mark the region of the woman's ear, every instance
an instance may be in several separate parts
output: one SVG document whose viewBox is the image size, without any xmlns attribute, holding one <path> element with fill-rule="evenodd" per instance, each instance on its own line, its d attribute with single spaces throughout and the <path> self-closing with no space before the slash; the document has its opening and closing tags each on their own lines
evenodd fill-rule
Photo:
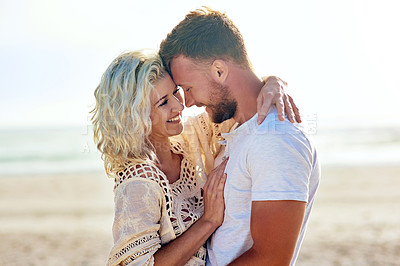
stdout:
<svg viewBox="0 0 400 266">
<path fill-rule="evenodd" d="M 229 69 L 228 66 L 224 60 L 218 59 L 216 61 L 215 59 L 211 66 L 211 74 L 213 79 L 217 82 L 221 84 L 225 82 L 227 78 Z"/>
</svg>

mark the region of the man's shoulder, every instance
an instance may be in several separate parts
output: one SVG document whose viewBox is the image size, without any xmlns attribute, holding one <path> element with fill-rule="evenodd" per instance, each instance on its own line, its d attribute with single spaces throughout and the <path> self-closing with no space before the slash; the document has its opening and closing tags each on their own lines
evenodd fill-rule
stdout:
<svg viewBox="0 0 400 266">
<path fill-rule="evenodd" d="M 263 122 L 259 125 L 255 127 L 253 133 L 251 137 L 252 141 L 249 143 L 252 148 L 250 150 L 256 149 L 261 150 L 267 149 L 272 152 L 276 151 L 280 151 L 283 146 L 287 147 L 289 146 L 297 150 L 302 150 L 306 149 L 311 153 L 315 148 L 312 142 L 302 126 L 296 123 L 294 124 L 286 119 L 284 121 L 280 121 L 276 113 L 270 113 Z"/>
<path fill-rule="evenodd" d="M 284 121 L 279 120 L 277 112 L 274 110 L 275 111 L 269 113 L 265 119 L 256 129 L 255 134 L 260 133 L 258 134 L 265 133 L 287 133 L 291 134 L 301 132 L 302 128 L 299 124 L 295 123 L 294 124 L 290 122 L 286 117 Z"/>
<path fill-rule="evenodd" d="M 307 138 L 303 129 L 300 125 L 296 124 L 292 124 L 291 122 L 286 119 L 284 121 L 280 121 L 277 116 L 268 116 L 261 124 L 254 128 L 253 134 L 253 138 L 259 139 L 261 138 L 266 140 L 271 139 L 277 139 L 284 138 L 282 139 L 291 138 L 297 136 L 301 138 Z"/>
</svg>

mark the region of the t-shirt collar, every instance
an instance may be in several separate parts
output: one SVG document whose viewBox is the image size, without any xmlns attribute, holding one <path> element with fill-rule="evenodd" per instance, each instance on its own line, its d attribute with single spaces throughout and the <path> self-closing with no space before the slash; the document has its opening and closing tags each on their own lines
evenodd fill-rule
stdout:
<svg viewBox="0 0 400 266">
<path fill-rule="evenodd" d="M 223 133 L 221 134 L 224 139 L 228 141 L 230 141 L 234 139 L 237 135 L 242 134 L 249 133 L 253 131 L 257 125 L 257 120 L 258 114 L 255 114 L 254 116 L 241 125 L 235 128 L 235 129 L 228 133 Z"/>
</svg>

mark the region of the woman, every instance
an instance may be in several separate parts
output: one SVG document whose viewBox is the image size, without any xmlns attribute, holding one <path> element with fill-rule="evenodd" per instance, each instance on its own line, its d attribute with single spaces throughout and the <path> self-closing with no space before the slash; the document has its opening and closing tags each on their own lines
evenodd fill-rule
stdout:
<svg viewBox="0 0 400 266">
<path fill-rule="evenodd" d="M 223 189 L 226 177 L 223 173 L 226 164 L 226 160 L 213 170 L 215 159 L 221 151 L 220 132 L 228 132 L 234 123 L 231 119 L 221 124 L 212 124 L 206 113 L 187 120 L 184 133 L 182 121 L 183 100 L 177 87 L 164 69 L 158 54 L 139 51 L 124 53 L 114 60 L 103 75 L 100 83 L 95 92 L 96 106 L 93 112 L 94 137 L 102 156 L 107 174 L 115 179 L 115 216 L 113 228 L 114 244 L 108 260 L 108 265 L 150 265 L 154 264 L 171 265 L 204 265 L 206 253 L 205 244 L 207 239 L 223 221 L 224 204 Z"/>
</svg>

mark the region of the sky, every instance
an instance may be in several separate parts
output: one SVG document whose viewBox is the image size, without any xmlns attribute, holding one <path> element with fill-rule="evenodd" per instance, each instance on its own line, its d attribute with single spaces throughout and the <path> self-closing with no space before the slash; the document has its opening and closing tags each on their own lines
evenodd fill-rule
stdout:
<svg viewBox="0 0 400 266">
<path fill-rule="evenodd" d="M 398 102 L 400 98 L 400 86 L 398 80 L 400 73 L 400 36 L 399 32 L 400 18 L 400 2 L 395 0 L 365 1 L 228 1 L 134 1 L 76 1 L 0 0 L 0 129 L 38 127 L 83 126 L 90 124 L 89 112 L 94 106 L 95 101 L 93 93 L 103 73 L 111 61 L 123 51 L 147 48 L 156 49 L 172 28 L 190 11 L 205 5 L 225 12 L 236 24 L 244 37 L 249 56 L 259 76 L 277 75 L 289 83 L 288 92 L 294 98 L 304 115 L 317 118 L 319 124 L 327 126 L 338 124 L 400 124 Z"/>
</svg>

